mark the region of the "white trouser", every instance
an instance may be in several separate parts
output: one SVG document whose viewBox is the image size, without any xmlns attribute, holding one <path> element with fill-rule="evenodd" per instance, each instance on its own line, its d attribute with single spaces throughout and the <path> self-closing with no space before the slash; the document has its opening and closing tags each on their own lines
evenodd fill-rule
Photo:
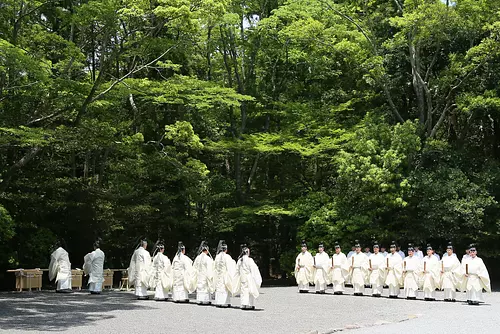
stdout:
<svg viewBox="0 0 500 334">
<path fill-rule="evenodd" d="M 226 291 L 218 291 L 216 292 L 215 293 L 215 304 L 224 306 L 232 304 L 231 303 L 231 298 L 230 294 Z"/>
<path fill-rule="evenodd" d="M 353 285 L 354 289 L 354 293 L 364 293 L 365 287 L 363 283 L 363 285 L 355 283 Z"/>
<path fill-rule="evenodd" d="M 315 291 L 325 291 L 327 287 L 326 283 L 320 284 L 321 283 L 316 283 L 315 286 Z"/>
<path fill-rule="evenodd" d="M 405 291 L 405 297 L 412 297 L 410 298 L 416 297 L 417 290 L 410 288 L 405 288 L 404 293 Z"/>
<path fill-rule="evenodd" d="M 205 303 L 210 302 L 210 293 L 206 292 L 197 292 L 197 294 L 196 298 L 197 302 Z"/>
<path fill-rule="evenodd" d="M 398 287 L 391 285 L 389 285 L 389 296 L 398 296 L 400 292 L 400 289 L 398 285 Z"/>
<path fill-rule="evenodd" d="M 435 299 L 436 294 L 435 290 L 425 289 L 424 290 L 424 298 L 430 298 Z"/>
<path fill-rule="evenodd" d="M 474 288 L 472 288 L 466 291 L 468 292 L 466 293 L 468 301 L 481 302 L 483 301 L 482 290 L 477 290 Z"/>
<path fill-rule="evenodd" d="M 146 297 L 148 296 L 147 289 L 148 288 L 143 285 L 142 285 L 138 287 L 135 287 L 135 295 L 138 297 Z"/>
<path fill-rule="evenodd" d="M 155 289 L 155 293 L 154 298 L 159 300 L 163 300 L 168 298 L 168 292 L 166 289 L 165 290 L 161 284 L 158 284 Z"/>
<path fill-rule="evenodd" d="M 302 290 L 308 291 L 309 289 L 309 285 L 307 284 L 298 284 L 298 290 L 300 291 L 304 291 Z"/>
<path fill-rule="evenodd" d="M 456 290 L 453 288 L 445 288 L 444 291 L 444 299 L 456 299 Z"/>
<path fill-rule="evenodd" d="M 172 299 L 175 301 L 182 301 L 187 300 L 189 299 L 188 292 L 187 290 L 183 289 L 174 289 L 173 293 L 172 294 Z"/>
<path fill-rule="evenodd" d="M 102 282 L 97 283 L 95 282 L 91 283 L 89 283 L 89 291 L 94 292 L 101 292 L 102 290 Z"/>
<path fill-rule="evenodd" d="M 59 279 L 57 282 L 57 290 L 63 290 L 72 289 L 71 278 L 70 276 L 69 278 L 63 279 Z"/>
<path fill-rule="evenodd" d="M 254 296 L 247 292 L 245 293 L 241 293 L 240 298 L 241 306 L 254 306 L 255 299 Z"/>
<path fill-rule="evenodd" d="M 373 284 L 372 285 L 372 295 L 381 295 L 383 292 L 383 286 L 381 285 L 379 285 L 375 283 Z"/>
<path fill-rule="evenodd" d="M 335 283 L 334 281 L 333 286 L 334 292 L 344 292 L 344 284 L 342 283 Z"/>
</svg>

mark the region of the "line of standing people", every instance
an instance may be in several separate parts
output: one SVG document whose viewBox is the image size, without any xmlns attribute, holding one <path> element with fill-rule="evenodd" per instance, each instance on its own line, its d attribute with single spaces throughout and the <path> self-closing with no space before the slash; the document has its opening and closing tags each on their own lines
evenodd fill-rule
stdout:
<svg viewBox="0 0 500 334">
<path fill-rule="evenodd" d="M 143 241 L 133 254 L 128 271 L 129 283 L 135 286 L 135 295 L 142 300 L 149 299 L 148 288 L 154 289 L 155 293 L 154 298 L 158 301 L 171 300 L 178 303 L 189 303 L 189 293 L 196 292 L 196 302 L 200 305 L 210 305 L 214 296 L 214 304 L 218 307 L 231 307 L 231 296 L 240 294 L 241 310 L 255 310 L 255 301 L 259 295 L 259 290 L 262 280 L 258 267 L 250 256 L 250 249 L 245 245 L 241 245 L 241 252 L 239 258 L 235 262 L 227 252 L 227 245 L 222 239 L 218 245 L 215 260 L 210 254 L 208 245 L 204 240 L 200 245 L 194 262 L 185 254 L 186 249 L 182 242 L 178 242 L 178 251 L 171 261 L 164 253 L 164 245 L 159 243 L 155 247 L 156 254 L 152 260 L 147 248 L 147 242 Z"/>
<path fill-rule="evenodd" d="M 467 302 L 471 305 L 477 305 L 483 301 L 482 291 L 491 292 L 490 281 L 488 271 L 481 258 L 477 257 L 477 250 L 473 244 L 469 248 L 461 263 L 455 254 L 451 242 L 447 247 L 447 251 L 440 261 L 434 254 L 433 248 L 428 244 L 427 249 L 427 256 L 421 258 L 417 256 L 414 248 L 410 243 L 407 257 L 401 256 L 397 251 L 396 242 L 392 242 L 389 253 L 385 255 L 380 251 L 380 247 L 376 241 L 373 247 L 373 253 L 368 256 L 361 252 L 361 246 L 357 241 L 353 247 L 354 251 L 349 258 L 342 252 L 339 243 L 335 243 L 335 254 L 330 258 L 324 249 L 324 243 L 319 243 L 317 254 L 313 257 L 307 249 L 307 245 L 304 240 L 301 245 L 301 253 L 297 256 L 295 266 L 295 275 L 300 294 L 309 292 L 309 284 L 314 284 L 316 293 L 322 294 L 326 293 L 327 285 L 333 284 L 333 290 L 336 295 L 344 293 L 344 284 L 351 281 L 356 297 L 365 294 L 365 286 L 371 286 L 371 295 L 378 298 L 382 295 L 384 286 L 388 286 L 389 298 L 398 298 L 401 286 L 404 290 L 404 297 L 408 299 L 416 299 L 419 290 L 423 291 L 424 300 L 431 301 L 436 300 L 436 290 L 444 290 L 444 301 L 456 302 L 456 290 L 466 292 Z"/>
</svg>

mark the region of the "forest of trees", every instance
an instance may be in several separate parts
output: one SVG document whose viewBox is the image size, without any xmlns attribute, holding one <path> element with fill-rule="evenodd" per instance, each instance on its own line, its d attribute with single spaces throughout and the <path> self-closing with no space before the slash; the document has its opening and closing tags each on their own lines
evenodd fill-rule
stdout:
<svg viewBox="0 0 500 334">
<path fill-rule="evenodd" d="M 466 244 L 477 243 L 480 256 L 495 259 L 500 250 L 500 0 L 1 0 L 0 5 L 0 269 L 13 268 L 46 267 L 52 244 L 64 238 L 74 267 L 80 267 L 94 240 L 100 236 L 108 267 L 126 267 L 139 238 L 164 239 L 170 258 L 181 239 L 191 255 L 203 238 L 215 247 L 219 239 L 225 239 L 235 257 L 241 243 L 248 243 L 265 277 L 269 265 L 283 273 L 291 271 L 301 238 L 313 245 L 321 240 L 330 248 L 337 239 L 346 248 L 357 238 L 366 246 L 376 239 L 384 245 L 393 240 L 443 248 L 451 239 L 461 254 Z"/>
</svg>

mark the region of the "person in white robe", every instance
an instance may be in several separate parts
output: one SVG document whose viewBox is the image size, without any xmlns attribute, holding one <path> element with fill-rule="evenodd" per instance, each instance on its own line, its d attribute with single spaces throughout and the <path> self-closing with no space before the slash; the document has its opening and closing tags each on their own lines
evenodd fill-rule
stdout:
<svg viewBox="0 0 500 334">
<path fill-rule="evenodd" d="M 461 289 L 463 276 L 461 264 L 457 257 L 453 251 L 453 247 L 450 242 L 447 247 L 447 252 L 443 256 L 441 262 L 441 269 L 440 286 L 444 291 L 444 301 L 449 302 L 456 302 L 456 290 Z"/>
<path fill-rule="evenodd" d="M 301 246 L 301 251 L 296 258 L 295 267 L 295 275 L 296 281 L 298 285 L 298 289 L 299 293 L 305 293 L 309 292 L 309 284 L 314 282 L 314 277 L 314 260 L 310 252 L 308 251 L 306 242 L 303 239 Z"/>
<path fill-rule="evenodd" d="M 468 305 L 479 305 L 479 303 L 484 302 L 482 293 L 483 289 L 487 292 L 491 292 L 491 285 L 488 271 L 482 259 L 477 256 L 477 249 L 472 244 L 469 252 L 470 258 L 466 259 L 462 264 L 462 269 L 464 273 L 464 282 L 461 291 L 466 291 Z"/>
<path fill-rule="evenodd" d="M 238 260 L 236 268 L 236 280 L 235 289 L 237 293 L 240 293 L 241 309 L 244 310 L 255 310 L 255 301 L 259 295 L 259 289 L 262 282 L 262 278 L 259 269 L 254 261 L 250 256 L 250 250 L 246 245 L 242 245 L 241 249 L 241 254 Z"/>
<path fill-rule="evenodd" d="M 324 244 L 325 243 L 321 242 L 318 247 L 318 254 L 317 252 L 313 259 L 314 261 L 313 278 L 314 276 L 315 292 L 318 294 L 325 294 L 326 292 L 327 285 L 330 284 L 328 272 L 329 270 L 330 259 L 328 254 L 324 250 Z"/>
<path fill-rule="evenodd" d="M 347 260 L 350 266 L 349 270 L 349 274 L 354 290 L 354 296 L 360 296 L 364 295 L 365 285 L 367 281 L 368 273 L 368 258 L 365 254 L 361 252 L 361 247 L 358 241 L 356 239 L 355 249 L 355 253 Z"/>
<path fill-rule="evenodd" d="M 385 280 L 385 275 L 384 264 L 385 258 L 382 253 L 379 252 L 379 246 L 377 241 L 375 241 L 373 247 L 373 253 L 368 258 L 369 264 L 368 268 L 369 272 L 369 282 L 372 288 L 372 297 L 380 297 L 382 293 Z"/>
<path fill-rule="evenodd" d="M 147 250 L 147 246 L 148 244 L 146 240 L 142 240 L 139 247 L 135 250 L 132 256 L 128 270 L 129 284 L 135 286 L 135 294 L 139 300 L 145 300 L 149 299 L 148 292 L 149 279 L 150 273 L 152 266 L 150 253 Z"/>
<path fill-rule="evenodd" d="M 192 261 L 189 257 L 185 255 L 185 247 L 182 242 L 178 242 L 178 250 L 175 256 L 172 261 L 173 279 L 172 300 L 177 303 L 189 303 L 189 293 L 195 292 L 196 286 L 196 279 L 193 278 L 195 273 L 193 268 Z"/>
<path fill-rule="evenodd" d="M 384 267 L 386 271 L 386 276 L 385 285 L 387 285 L 389 289 L 389 298 L 398 298 L 400 291 L 400 278 L 402 274 L 400 265 L 403 260 L 400 255 L 396 251 L 396 245 L 394 240 L 390 246 L 390 253 L 386 256 L 385 260 Z"/>
<path fill-rule="evenodd" d="M 435 290 L 439 288 L 440 276 L 440 267 L 438 259 L 434 255 L 432 247 L 429 244 L 427 247 L 427 256 L 424 257 L 423 262 L 423 275 L 422 279 L 423 281 L 422 285 L 422 289 L 424 293 L 424 300 L 429 301 L 434 301 L 436 296 L 436 292 Z"/>
<path fill-rule="evenodd" d="M 345 254 L 341 252 L 341 247 L 337 241 L 335 244 L 335 254 L 333 254 L 330 272 L 330 280 L 333 285 L 334 295 L 342 295 L 344 291 L 344 285 L 345 279 L 348 275 L 349 269 L 348 271 L 348 266 L 347 259 Z"/>
<path fill-rule="evenodd" d="M 385 247 L 381 247 L 380 250 L 380 252 L 385 258 L 388 254 L 388 252 L 387 252 Z"/>
<path fill-rule="evenodd" d="M 369 258 L 372 253 L 370 252 L 370 248 L 368 247 L 366 247 L 364 253 L 368 258 Z"/>
<path fill-rule="evenodd" d="M 462 262 L 463 264 L 463 261 L 470 258 L 470 250 L 468 247 L 465 251 L 465 253 L 462 257 L 461 263 Z"/>
<path fill-rule="evenodd" d="M 51 258 L 49 266 L 49 280 L 51 281 L 55 279 L 56 283 L 56 292 L 61 293 L 67 293 L 72 292 L 72 280 L 71 265 L 68 252 L 61 246 L 61 243 L 57 243 L 56 246 L 57 248 L 51 254 Z"/>
<path fill-rule="evenodd" d="M 424 255 L 423 257 L 423 252 L 421 251 L 419 246 L 415 246 L 414 249 L 414 256 L 419 257 L 417 258 L 423 259 Z"/>
<path fill-rule="evenodd" d="M 404 253 L 401 249 L 399 245 L 397 245 L 396 251 L 401 257 L 401 259 L 404 259 L 405 258 L 405 254 Z"/>
<path fill-rule="evenodd" d="M 347 259 L 350 259 L 351 256 L 355 254 L 356 250 L 356 247 L 353 246 L 351 249 L 351 251 L 349 251 L 347 255 Z"/>
<path fill-rule="evenodd" d="M 419 286 L 419 280 L 422 259 L 415 255 L 415 251 L 411 244 L 409 244 L 408 251 L 408 255 L 403 261 L 403 278 L 404 294 L 405 298 L 411 300 L 416 300 Z"/>
<path fill-rule="evenodd" d="M 211 256 L 209 251 L 209 247 L 206 241 L 203 241 L 200 246 L 198 251 L 199 255 L 195 259 L 193 266 L 194 272 L 193 276 L 196 281 L 192 286 L 196 286 L 196 299 L 198 305 L 211 305 L 211 298 L 212 294 L 215 290 L 214 285 L 214 272 L 213 268 L 214 262 Z"/>
<path fill-rule="evenodd" d="M 100 294 L 102 290 L 102 285 L 104 281 L 103 269 L 105 257 L 104 252 L 100 248 L 99 242 L 97 241 L 93 245 L 94 251 L 85 255 L 83 268 L 85 275 L 88 275 L 89 277 L 88 281 L 90 294 Z"/>
<path fill-rule="evenodd" d="M 155 293 L 154 298 L 157 301 L 164 301 L 168 300 L 169 293 L 172 289 L 173 281 L 173 276 L 171 262 L 169 258 L 164 254 L 164 243 L 158 242 L 156 246 L 157 252 L 155 256 L 154 254 L 152 266 L 151 275 L 149 286 L 154 289 Z"/>
<path fill-rule="evenodd" d="M 214 263 L 214 275 L 215 297 L 215 303 L 216 307 L 226 308 L 231 306 L 231 296 L 233 292 L 233 283 L 235 279 L 236 271 L 236 263 L 228 253 L 227 255 L 227 245 L 223 239 L 219 243 L 217 250 L 217 254 Z"/>
</svg>

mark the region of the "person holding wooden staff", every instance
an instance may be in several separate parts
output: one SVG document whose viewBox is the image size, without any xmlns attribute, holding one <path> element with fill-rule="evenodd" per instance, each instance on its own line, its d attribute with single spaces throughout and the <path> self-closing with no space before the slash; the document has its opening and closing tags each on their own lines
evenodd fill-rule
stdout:
<svg viewBox="0 0 500 334">
<path fill-rule="evenodd" d="M 361 247 L 357 239 L 354 246 L 356 250 L 349 261 L 350 263 L 350 271 L 351 281 L 353 285 L 354 291 L 354 296 L 362 296 L 364 292 L 366 281 L 367 283 L 368 269 L 368 258 L 365 254 L 361 252 Z"/>
<path fill-rule="evenodd" d="M 441 270 L 440 285 L 444 292 L 444 301 L 449 302 L 456 302 L 456 289 L 458 289 L 462 286 L 463 274 L 462 268 L 460 262 L 457 257 L 454 253 L 452 244 L 449 241 L 447 248 L 447 252 L 443 256 L 441 262 Z"/>
<path fill-rule="evenodd" d="M 464 282 L 462 287 L 462 291 L 466 291 L 467 297 L 467 301 L 469 305 L 479 305 L 479 303 L 483 302 L 482 289 L 486 290 L 487 292 L 491 292 L 490 280 L 488 271 L 482 259 L 477 256 L 477 251 L 475 246 L 471 245 L 469 250 L 470 258 L 463 261 L 462 268 L 464 271 Z"/>
<path fill-rule="evenodd" d="M 373 247 L 373 253 L 368 257 L 369 265 L 369 282 L 372 288 L 372 297 L 380 297 L 382 293 L 385 280 L 385 274 L 384 265 L 385 257 L 379 251 L 379 246 L 377 241 L 375 241 Z"/>
<path fill-rule="evenodd" d="M 334 253 L 331 260 L 330 281 L 332 282 L 335 295 L 342 295 L 344 291 L 344 287 L 345 279 L 348 274 L 348 262 L 345 254 L 341 252 L 341 247 L 337 241 L 335 244 L 335 255 Z"/>
<path fill-rule="evenodd" d="M 298 289 L 299 293 L 305 293 L 309 292 L 309 283 L 313 283 L 314 278 L 313 273 L 314 260 L 310 252 L 308 252 L 307 245 L 304 239 L 301 244 L 301 251 L 296 258 L 295 269 L 295 275 L 296 281 L 298 285 Z"/>
<path fill-rule="evenodd" d="M 318 252 L 313 259 L 314 263 L 314 272 L 313 270 L 314 278 L 315 290 L 317 294 L 325 294 L 326 288 L 329 283 L 329 277 L 328 272 L 330 259 L 328 255 L 324 250 L 324 244 L 325 243 L 321 242 L 318 247 Z"/>
<path fill-rule="evenodd" d="M 385 259 L 384 267 L 386 271 L 386 278 L 385 283 L 389 288 L 389 298 L 397 298 L 399 294 L 400 290 L 400 281 L 399 277 L 401 277 L 401 266 L 399 266 L 403 260 L 400 255 L 396 251 L 396 244 L 393 240 L 390 246 L 390 252 Z"/>
<path fill-rule="evenodd" d="M 419 275 L 419 269 L 421 265 L 422 260 L 417 256 L 412 244 L 408 244 L 408 255 L 403 261 L 403 272 L 404 292 L 405 298 L 411 300 L 415 300 L 417 296 L 418 289 Z"/>
<path fill-rule="evenodd" d="M 423 282 L 424 300 L 429 301 L 435 301 L 435 289 L 439 288 L 440 276 L 440 265 L 438 260 L 433 254 L 433 249 L 429 243 L 427 246 L 427 256 L 424 257 L 423 262 Z"/>
</svg>

